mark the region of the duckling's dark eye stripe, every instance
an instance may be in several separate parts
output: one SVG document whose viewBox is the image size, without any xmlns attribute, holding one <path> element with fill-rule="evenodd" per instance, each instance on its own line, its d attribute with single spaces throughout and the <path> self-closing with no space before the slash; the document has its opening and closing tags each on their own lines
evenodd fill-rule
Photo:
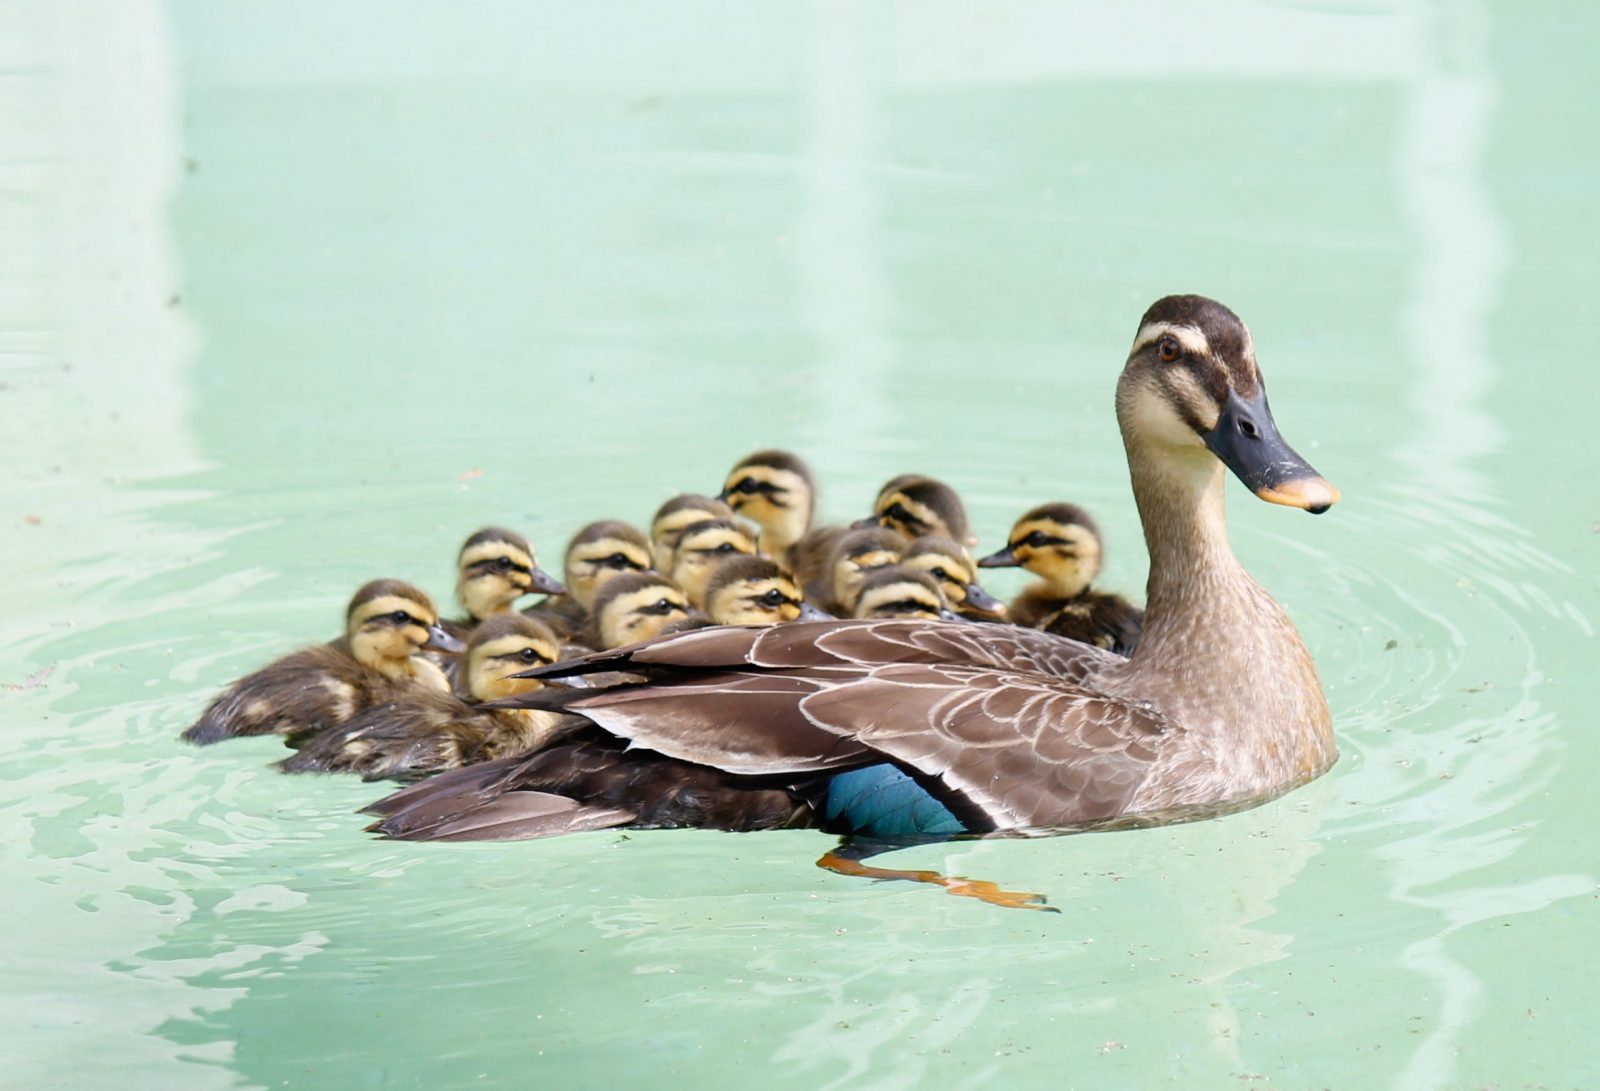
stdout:
<svg viewBox="0 0 1600 1091">
<path fill-rule="evenodd" d="M 910 527 L 926 530 L 930 528 L 930 524 L 909 512 L 906 508 L 898 503 L 894 503 L 881 514 L 885 518 L 889 518 L 905 524 Z"/>
<path fill-rule="evenodd" d="M 475 562 L 468 566 L 469 570 L 498 571 L 512 570 L 527 575 L 531 575 L 532 569 L 508 558 L 488 558 Z"/>
<path fill-rule="evenodd" d="M 516 660 L 520 662 L 527 662 L 522 649 L 517 651 L 502 654 L 492 657 L 499 660 Z M 527 649 L 532 651 L 538 662 L 542 664 L 549 664 L 555 661 L 552 657 L 544 654 L 534 649 Z"/>
<path fill-rule="evenodd" d="M 1065 546 L 1070 544 L 1066 539 L 1054 536 L 1045 536 L 1035 537 L 1032 533 L 1026 537 L 1010 543 L 1010 548 L 1015 549 L 1025 546 L 1033 548 L 1038 548 L 1048 546 Z"/>
</svg>

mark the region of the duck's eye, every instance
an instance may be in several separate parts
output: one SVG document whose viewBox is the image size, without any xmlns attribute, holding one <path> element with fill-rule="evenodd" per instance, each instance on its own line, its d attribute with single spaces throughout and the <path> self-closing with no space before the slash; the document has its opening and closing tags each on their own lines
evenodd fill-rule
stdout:
<svg viewBox="0 0 1600 1091">
<path fill-rule="evenodd" d="M 733 490 L 734 491 L 742 494 L 749 495 L 757 493 L 760 489 L 759 483 L 753 477 L 746 477 L 737 483 Z"/>
<path fill-rule="evenodd" d="M 728 554 L 736 552 L 736 546 L 732 543 L 728 542 L 724 542 L 715 547 L 714 552 L 720 554 Z"/>
<path fill-rule="evenodd" d="M 931 570 L 931 574 L 938 579 L 948 581 L 955 582 L 945 568 L 941 566 L 937 566 Z"/>
<path fill-rule="evenodd" d="M 1183 353 L 1176 339 L 1164 336 L 1158 344 L 1158 354 L 1161 362 L 1170 363 L 1177 361 Z"/>
<path fill-rule="evenodd" d="M 1022 543 L 1032 547 L 1041 547 L 1047 543 L 1047 537 L 1042 531 L 1033 531 L 1022 540 Z"/>
<path fill-rule="evenodd" d="M 519 650 L 518 657 L 521 662 L 529 664 L 540 662 L 541 658 L 539 654 L 534 648 L 528 647 Z"/>
<path fill-rule="evenodd" d="M 510 570 L 513 566 L 510 558 L 502 556 L 494 559 L 494 567 L 499 571 L 504 572 Z"/>
<path fill-rule="evenodd" d="M 778 607 L 784 605 L 788 600 L 787 596 L 779 589 L 773 588 L 762 595 L 758 601 L 765 606 L 774 607 Z"/>
<path fill-rule="evenodd" d="M 413 620 L 406 611 L 401 610 L 391 613 L 390 618 L 394 623 L 403 625 L 409 623 Z"/>
</svg>

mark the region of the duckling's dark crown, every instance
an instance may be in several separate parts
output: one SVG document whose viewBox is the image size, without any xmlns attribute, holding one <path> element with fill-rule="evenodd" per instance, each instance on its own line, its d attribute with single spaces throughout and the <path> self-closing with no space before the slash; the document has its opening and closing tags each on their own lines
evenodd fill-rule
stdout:
<svg viewBox="0 0 1600 1091">
<path fill-rule="evenodd" d="M 431 598 L 419 588 L 407 582 L 396 579 L 377 579 L 364 584 L 353 596 L 347 608 L 346 616 L 347 620 L 361 607 L 381 597 L 390 596 L 402 598 L 425 607 L 431 613 L 434 609 Z"/>
<path fill-rule="evenodd" d="M 1078 526 L 1088 531 L 1097 541 L 1102 536 L 1097 524 L 1085 509 L 1073 504 L 1064 502 L 1049 502 L 1038 506 L 1025 513 L 1017 520 L 1018 524 L 1042 520 L 1046 520 L 1063 525 Z"/>
<path fill-rule="evenodd" d="M 643 532 L 630 524 L 619 520 L 600 520 L 589 524 L 578 531 L 570 541 L 568 551 L 580 546 L 606 539 L 614 539 L 636 544 L 647 551 L 650 547 L 650 542 Z"/>
<path fill-rule="evenodd" d="M 474 627 L 468 640 L 468 648 L 479 646 L 494 640 L 510 636 L 521 636 L 554 644 L 558 642 L 552 631 L 540 622 L 521 614 L 513 612 L 499 615 L 483 621 Z"/>
<path fill-rule="evenodd" d="M 699 510 L 716 517 L 722 517 L 724 513 L 731 511 L 726 503 L 715 498 L 699 494 L 680 494 L 664 502 L 657 510 L 652 518 L 652 523 L 658 522 L 667 516 L 686 510 Z"/>
<path fill-rule="evenodd" d="M 678 533 L 675 540 L 675 549 L 690 539 L 715 530 L 727 531 L 746 537 L 747 533 L 739 523 L 726 518 L 709 518 L 689 524 Z"/>
<path fill-rule="evenodd" d="M 965 557 L 965 551 L 953 540 L 943 535 L 922 535 L 915 539 L 901 551 L 903 557 L 934 554 L 959 558 Z"/>
<path fill-rule="evenodd" d="M 868 527 L 849 531 L 838 538 L 831 555 L 835 558 L 839 558 L 877 551 L 902 551 L 906 545 L 906 538 L 896 530 L 884 527 Z"/>
<path fill-rule="evenodd" d="M 742 470 L 754 467 L 762 467 L 794 473 L 801 478 L 809 485 L 814 483 L 814 477 L 808 464 L 799 456 L 787 451 L 776 449 L 768 449 L 755 452 L 746 456 L 737 463 L 730 472 L 730 476 Z"/>
<path fill-rule="evenodd" d="M 739 555 L 720 563 L 708 584 L 705 595 L 708 600 L 728 585 L 741 582 L 771 579 L 792 579 L 789 573 L 775 562 L 767 558 L 749 555 Z"/>
<path fill-rule="evenodd" d="M 627 572 L 618 575 L 607 581 L 596 596 L 593 611 L 596 615 L 603 613 L 607 606 L 620 597 L 642 590 L 656 588 L 666 591 L 673 591 L 682 594 L 680 586 L 670 579 L 653 572 Z"/>
<path fill-rule="evenodd" d="M 531 556 L 532 550 L 529 541 L 520 534 L 505 528 L 492 526 L 480 529 L 464 541 L 458 553 L 458 557 L 478 546 L 490 543 L 504 543 L 510 545 Z"/>
<path fill-rule="evenodd" d="M 875 570 L 869 574 L 862 583 L 857 597 L 864 597 L 868 592 L 888 585 L 908 583 L 917 585 L 926 589 L 936 597 L 943 596 L 939 586 L 934 578 L 923 570 L 904 565 L 895 565 Z"/>
</svg>

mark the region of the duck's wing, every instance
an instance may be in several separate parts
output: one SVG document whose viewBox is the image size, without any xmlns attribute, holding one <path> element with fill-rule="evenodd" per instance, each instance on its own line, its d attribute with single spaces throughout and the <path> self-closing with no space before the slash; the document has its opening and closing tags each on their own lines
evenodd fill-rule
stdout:
<svg viewBox="0 0 1600 1091">
<path fill-rule="evenodd" d="M 1120 661 L 1099 650 L 1012 627 L 926 622 L 817 622 L 758 629 L 709 630 L 622 649 L 596 660 L 613 669 L 619 660 L 648 681 L 612 689 L 544 697 L 633 743 L 676 758 L 746 775 L 786 775 L 846 768 L 888 758 L 954 794 L 997 829 L 1092 821 L 1123 813 L 1153 764 L 1169 724 L 1150 710 L 1092 690 L 1082 681 L 1098 663 Z"/>
<path fill-rule="evenodd" d="M 635 672 L 647 675 L 755 667 L 771 670 L 840 668 L 846 670 L 897 663 L 968 665 L 1036 673 L 1070 681 L 1084 681 L 1095 671 L 1121 660 L 1096 647 L 1013 625 L 907 620 L 830 620 L 761 627 L 725 626 L 689 631 L 549 665 L 524 673 L 525 677 L 557 678 L 612 671 Z"/>
</svg>

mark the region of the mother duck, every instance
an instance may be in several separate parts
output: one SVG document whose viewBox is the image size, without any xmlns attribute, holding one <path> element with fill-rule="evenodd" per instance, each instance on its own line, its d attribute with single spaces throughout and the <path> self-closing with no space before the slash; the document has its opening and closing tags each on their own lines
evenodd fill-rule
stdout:
<svg viewBox="0 0 1600 1091">
<path fill-rule="evenodd" d="M 1224 499 L 1225 466 L 1261 499 L 1320 514 L 1338 500 L 1338 492 L 1287 445 L 1274 425 L 1248 328 L 1229 308 L 1202 296 L 1161 298 L 1145 312 L 1117 387 L 1116 409 L 1150 557 L 1145 635 L 1131 658 L 1040 632 L 1004 626 L 925 621 L 825 621 L 691 631 L 528 672 L 543 679 L 625 670 L 638 680 L 602 689 L 546 689 L 513 701 L 566 710 L 589 720 L 594 737 L 613 741 L 620 767 L 628 753 L 676 761 L 698 776 L 701 809 L 651 824 L 715 825 L 715 793 L 783 789 L 813 808 L 820 825 L 867 835 L 975 833 L 1100 823 L 1127 817 L 1179 814 L 1273 797 L 1326 771 L 1338 757 L 1329 712 L 1312 659 L 1286 614 L 1237 562 L 1228 544 Z M 398 837 L 526 837 L 629 822 L 627 801 L 518 772 L 524 757 L 466 770 L 378 802 L 369 810 L 387 817 L 375 828 Z M 773 823 L 794 824 L 795 816 L 778 806 Z"/>
</svg>

